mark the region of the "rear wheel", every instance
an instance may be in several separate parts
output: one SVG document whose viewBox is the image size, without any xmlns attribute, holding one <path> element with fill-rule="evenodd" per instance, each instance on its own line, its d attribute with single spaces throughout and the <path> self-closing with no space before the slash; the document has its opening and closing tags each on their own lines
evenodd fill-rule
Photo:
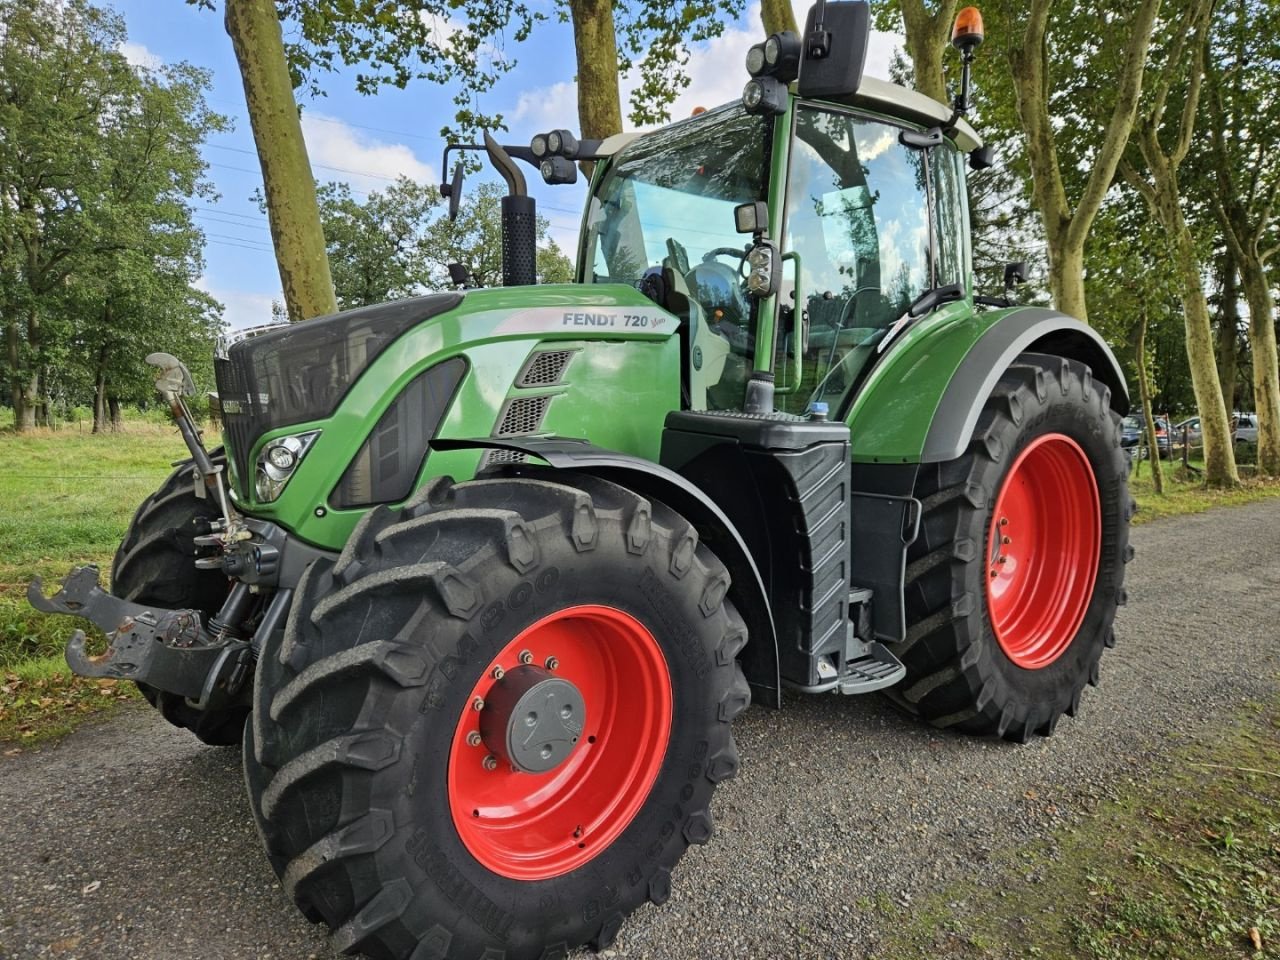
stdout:
<svg viewBox="0 0 1280 960">
<path fill-rule="evenodd" d="M 1024 353 L 1002 376 L 980 416 L 969 451 L 959 459 L 921 469 L 916 492 L 923 509 L 920 535 L 909 551 L 906 588 L 907 638 L 893 648 L 909 670 L 894 697 L 935 725 L 1026 742 L 1033 734 L 1050 735 L 1063 714 L 1075 714 L 1085 685 L 1098 683 L 1101 651 L 1114 644 L 1113 622 L 1117 606 L 1124 602 L 1124 565 L 1131 556 L 1127 525 L 1135 507 L 1127 489 L 1128 462 L 1120 447 L 1120 420 L 1110 409 L 1109 389 L 1094 383 L 1087 367 L 1059 357 Z"/>
<path fill-rule="evenodd" d="M 247 785 L 266 847 L 287 891 L 307 914 L 329 924 L 339 947 L 383 957 L 554 957 L 586 941 L 600 948 L 613 941 L 626 915 L 647 900 L 662 903 L 670 892 L 670 872 L 689 844 L 709 840 L 711 792 L 739 766 L 728 724 L 749 703 L 749 690 L 734 659 L 746 640 L 744 624 L 726 598 L 729 576 L 688 523 L 667 508 L 613 484 L 580 475 L 532 474 L 525 476 L 430 486 L 402 510 L 376 509 L 361 522 L 337 563 L 318 561 L 303 575 L 283 638 L 265 644 L 255 682 L 252 756 L 246 758 Z"/>
<path fill-rule="evenodd" d="M 218 611 L 228 595 L 228 579 L 218 571 L 201 570 L 194 566 L 196 525 L 219 517 L 219 511 L 213 500 L 195 495 L 197 475 L 192 460 L 181 463 L 160 487 L 138 507 L 112 564 L 112 593 L 122 599 L 167 609 L 195 609 L 207 619 Z M 218 746 L 239 744 L 248 706 L 236 706 L 214 711 L 195 710 L 183 697 L 138 684 L 144 696 L 173 725 L 191 730 L 203 742 Z M 216 450 L 213 455 L 214 464 L 225 463 L 225 456 Z"/>
</svg>

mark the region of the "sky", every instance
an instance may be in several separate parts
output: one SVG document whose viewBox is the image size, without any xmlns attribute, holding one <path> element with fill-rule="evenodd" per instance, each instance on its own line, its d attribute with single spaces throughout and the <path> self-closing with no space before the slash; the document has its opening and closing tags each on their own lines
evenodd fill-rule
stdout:
<svg viewBox="0 0 1280 960">
<path fill-rule="evenodd" d="M 212 72 L 209 107 L 231 119 L 233 130 L 211 136 L 202 151 L 218 198 L 196 201 L 196 220 L 206 235 L 205 271 L 197 284 L 224 305 L 224 321 L 234 329 L 270 322 L 272 301 L 281 299 L 280 282 L 273 256 L 267 220 L 251 197 L 262 184 L 237 65 L 220 14 L 174 0 L 103 0 L 125 17 L 129 36 L 121 51 L 135 64 L 150 67 L 185 61 Z M 301 96 L 303 131 L 316 180 L 348 182 L 358 198 L 390 185 L 399 175 L 438 185 L 443 142 L 437 132 L 454 118 L 453 91 L 415 80 L 404 90 L 384 88 L 374 97 L 356 93 L 353 69 L 322 75 L 323 97 Z M 551 16 L 522 44 L 511 43 L 503 53 L 516 64 L 478 103 L 483 112 L 503 113 L 508 129 L 498 140 L 525 145 L 535 133 L 557 128 L 578 128 L 572 28 Z M 738 98 L 748 77 L 743 63 L 748 46 L 763 39 L 758 2 L 752 2 L 739 22 L 728 26 L 722 36 L 692 49 L 688 72 L 692 83 L 672 108 L 672 118 L 687 117 L 695 106 L 712 107 Z M 525 171 L 540 214 L 549 220 L 551 236 L 571 257 L 575 249 L 586 185 L 547 187 L 532 169 Z M 865 73 L 887 79 L 890 60 L 901 44 L 894 34 L 872 34 Z M 487 169 L 467 183 L 499 178 Z M 801 25 L 808 4 L 793 0 Z M 623 80 L 624 115 L 631 84 Z M 534 0 L 533 6 L 545 5 L 551 13 L 551 0 Z"/>
</svg>

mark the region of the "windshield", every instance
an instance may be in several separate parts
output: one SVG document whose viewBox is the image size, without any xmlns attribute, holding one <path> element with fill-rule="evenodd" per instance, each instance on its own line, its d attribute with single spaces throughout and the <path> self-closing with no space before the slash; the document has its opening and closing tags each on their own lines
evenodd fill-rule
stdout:
<svg viewBox="0 0 1280 960">
<path fill-rule="evenodd" d="M 735 106 L 719 109 L 636 139 L 612 164 L 590 202 L 586 253 L 592 282 L 636 283 L 653 271 L 662 273 L 669 286 L 689 299 L 687 363 L 690 407 L 694 409 L 740 409 L 755 347 L 756 304 L 746 294 L 743 260 L 751 239 L 736 232 L 733 209 L 742 203 L 765 199 L 769 121 Z"/>
<path fill-rule="evenodd" d="M 960 193 L 964 185 L 954 151 L 942 147 L 928 151 L 910 148 L 899 142 L 900 126 L 835 111 L 803 106 L 797 109 L 791 152 L 784 251 L 800 260 L 801 291 L 792 290 L 795 271 L 785 270 L 781 303 L 796 302 L 807 319 L 807 340 L 798 336 L 794 320 L 778 332 L 775 368 L 780 372 L 779 409 L 802 414 L 813 400 L 830 401 L 834 410 L 869 367 L 881 339 L 920 294 L 931 288 L 962 280 L 961 224 L 964 216 Z"/>
</svg>

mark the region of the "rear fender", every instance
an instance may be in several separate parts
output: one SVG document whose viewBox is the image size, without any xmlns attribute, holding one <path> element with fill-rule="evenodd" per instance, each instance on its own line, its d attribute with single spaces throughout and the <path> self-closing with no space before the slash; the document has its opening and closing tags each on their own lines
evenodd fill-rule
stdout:
<svg viewBox="0 0 1280 960">
<path fill-rule="evenodd" d="M 776 707 L 780 705 L 779 659 L 775 626 L 764 582 L 744 540 L 729 518 L 703 491 L 681 475 L 648 460 L 596 447 L 580 439 L 530 438 L 437 439 L 432 442 L 432 449 L 455 450 L 472 448 L 505 450 L 525 454 L 543 461 L 551 467 L 592 475 L 618 484 L 672 508 L 695 526 L 700 538 L 727 567 L 732 581 L 728 596 L 743 617 L 748 629 L 748 641 L 740 656 L 742 668 L 752 690 L 754 702 Z"/>
<path fill-rule="evenodd" d="M 1110 348 L 1092 328 L 1057 311 L 1023 306 L 1007 311 L 959 315 L 948 321 L 921 327 L 915 337 L 906 337 L 878 363 L 846 416 L 851 428 L 854 460 L 866 463 L 915 463 L 944 462 L 959 457 L 966 449 L 982 409 L 996 383 L 1019 354 L 1030 352 L 1051 354 L 1076 360 L 1091 368 L 1093 379 L 1109 391 L 1111 408 L 1122 415 L 1129 411 L 1129 398 L 1124 376 Z"/>
</svg>

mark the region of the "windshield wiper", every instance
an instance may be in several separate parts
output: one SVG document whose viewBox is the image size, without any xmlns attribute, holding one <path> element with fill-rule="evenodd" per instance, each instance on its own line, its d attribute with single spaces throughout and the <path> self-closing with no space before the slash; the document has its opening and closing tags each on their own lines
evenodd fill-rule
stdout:
<svg viewBox="0 0 1280 960">
<path fill-rule="evenodd" d="M 927 290 L 913 301 L 902 316 L 890 328 L 877 346 L 877 353 L 883 353 L 889 343 L 913 321 L 944 304 L 961 300 L 965 295 L 964 287 L 959 283 L 954 283 Z"/>
</svg>

